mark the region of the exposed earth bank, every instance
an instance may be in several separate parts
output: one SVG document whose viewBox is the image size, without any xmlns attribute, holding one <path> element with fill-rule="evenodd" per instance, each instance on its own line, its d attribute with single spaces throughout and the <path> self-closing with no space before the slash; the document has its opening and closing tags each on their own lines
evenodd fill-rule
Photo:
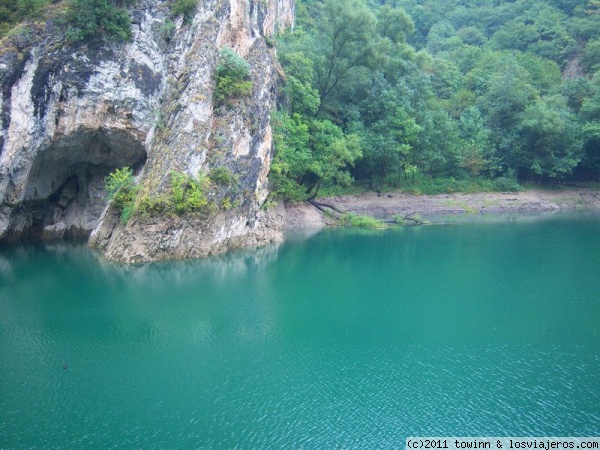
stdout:
<svg viewBox="0 0 600 450">
<path fill-rule="evenodd" d="M 371 216 L 378 219 L 391 220 L 395 217 L 412 218 L 418 217 L 433 223 L 443 223 L 451 217 L 455 219 L 461 216 L 467 219 L 475 215 L 497 215 L 541 213 L 554 211 L 600 209 L 600 189 L 572 188 L 566 187 L 553 190 L 530 190 L 519 192 L 485 193 L 466 194 L 462 193 L 431 195 L 414 195 L 403 193 L 377 193 L 373 192 L 355 195 L 340 196 L 319 199 L 317 203 L 332 206 L 340 211 Z M 285 231 L 324 227 L 335 223 L 310 203 L 286 204 Z"/>
</svg>

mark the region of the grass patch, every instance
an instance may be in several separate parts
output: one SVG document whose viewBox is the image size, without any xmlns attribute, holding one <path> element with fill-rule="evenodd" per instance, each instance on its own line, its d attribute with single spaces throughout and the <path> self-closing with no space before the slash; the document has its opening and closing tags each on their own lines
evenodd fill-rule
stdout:
<svg viewBox="0 0 600 450">
<path fill-rule="evenodd" d="M 344 213 L 338 220 L 339 224 L 343 226 L 350 227 L 354 227 L 366 229 L 384 229 L 388 227 L 383 221 L 367 215 L 361 215 L 353 213 Z"/>
<path fill-rule="evenodd" d="M 476 213 L 478 210 L 476 206 L 469 205 L 468 203 L 464 201 L 455 200 L 451 199 L 453 200 L 447 200 L 443 201 L 443 205 L 450 207 L 463 209 L 465 213 L 472 214 Z"/>
</svg>

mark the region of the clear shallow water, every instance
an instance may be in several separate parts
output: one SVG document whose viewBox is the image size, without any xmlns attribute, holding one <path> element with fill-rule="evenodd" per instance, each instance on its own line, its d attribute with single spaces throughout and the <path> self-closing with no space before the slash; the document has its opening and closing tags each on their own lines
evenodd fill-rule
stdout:
<svg viewBox="0 0 600 450">
<path fill-rule="evenodd" d="M 85 247 L 72 246 L 0 248 L 0 448 L 58 447 L 67 448 L 195 448 L 333 448 L 403 448 L 406 435 L 600 435 L 600 220 L 596 215 L 539 220 L 425 227 L 373 233 L 333 230 L 275 247 L 203 260 L 128 267 L 107 263 Z"/>
</svg>

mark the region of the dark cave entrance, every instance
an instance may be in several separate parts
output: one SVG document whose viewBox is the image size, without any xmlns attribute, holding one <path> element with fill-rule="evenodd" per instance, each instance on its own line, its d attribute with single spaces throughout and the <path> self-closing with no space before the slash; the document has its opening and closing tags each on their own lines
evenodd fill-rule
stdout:
<svg viewBox="0 0 600 450">
<path fill-rule="evenodd" d="M 97 225 L 106 205 L 104 186 L 104 178 L 117 168 L 129 167 L 136 171 L 142 167 L 146 160 L 146 151 L 140 138 L 122 130 L 85 130 L 61 138 L 45 149 L 39 151 L 32 165 L 24 201 L 21 207 L 21 220 L 25 221 L 22 237 L 33 240 L 68 239 L 86 239 Z"/>
</svg>

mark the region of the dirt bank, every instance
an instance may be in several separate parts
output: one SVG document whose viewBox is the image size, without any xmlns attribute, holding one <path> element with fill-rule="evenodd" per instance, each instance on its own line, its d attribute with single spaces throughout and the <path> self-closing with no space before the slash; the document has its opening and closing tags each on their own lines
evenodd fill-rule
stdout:
<svg viewBox="0 0 600 450">
<path fill-rule="evenodd" d="M 333 197 L 320 199 L 319 202 L 333 206 L 341 211 L 367 215 L 380 219 L 389 220 L 398 215 L 403 217 L 418 216 L 432 222 L 443 222 L 445 218 L 452 216 L 520 214 L 527 214 L 567 210 L 600 209 L 600 190 L 577 188 L 563 188 L 552 190 L 529 190 L 521 192 L 494 193 L 421 195 L 417 196 L 403 193 L 368 193 L 357 195 Z M 286 230 L 321 227 L 333 223 L 313 206 L 307 203 L 286 205 Z"/>
</svg>

